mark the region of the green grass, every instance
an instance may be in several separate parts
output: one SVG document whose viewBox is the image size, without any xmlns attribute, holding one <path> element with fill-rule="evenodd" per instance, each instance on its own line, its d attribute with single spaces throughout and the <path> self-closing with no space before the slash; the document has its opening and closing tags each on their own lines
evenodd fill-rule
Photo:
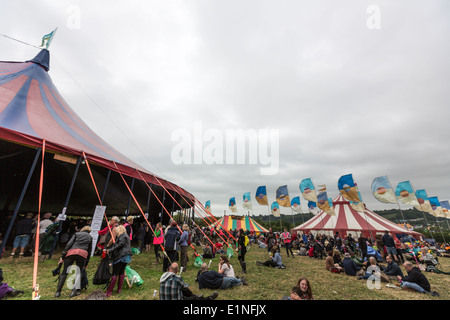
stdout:
<svg viewBox="0 0 450 320">
<path fill-rule="evenodd" d="M 425 272 L 431 284 L 432 290 L 439 293 L 441 297 L 434 297 L 404 290 L 399 290 L 386 287 L 383 282 L 380 289 L 368 289 L 365 280 L 361 280 L 342 274 L 334 274 L 325 270 L 325 260 L 320 260 L 297 256 L 293 258 L 288 258 L 283 248 L 281 253 L 286 269 L 278 269 L 256 265 L 257 260 L 264 261 L 268 259 L 268 252 L 253 245 L 246 256 L 248 272 L 245 276 L 249 285 L 220 291 L 217 300 L 279 300 L 290 293 L 290 289 L 296 284 L 299 277 L 306 276 L 310 281 L 315 300 L 450 300 L 450 276 Z M 130 267 L 138 272 L 144 281 L 143 285 L 139 287 L 128 288 L 125 283 L 121 294 L 114 293 L 108 300 L 152 300 L 153 290 L 159 290 L 159 279 L 162 274 L 162 264 L 156 265 L 151 264 L 155 261 L 153 250 L 133 256 Z M 4 275 L 4 281 L 17 289 L 25 291 L 25 293 L 10 299 L 19 300 L 30 300 L 32 295 L 33 263 L 32 258 L 10 259 L 6 251 L 0 262 Z M 40 290 L 40 300 L 55 300 L 56 278 L 52 276 L 52 271 L 56 266 L 59 255 L 57 251 L 52 259 L 39 263 L 37 280 Z M 210 295 L 214 290 L 205 289 L 199 290 L 195 279 L 198 269 L 194 265 L 193 251 L 190 251 L 187 271 L 181 275 L 190 286 L 191 290 L 197 294 Z M 87 270 L 89 285 L 87 290 L 83 290 L 80 296 L 73 298 L 73 300 L 84 300 L 86 296 L 101 287 L 91 283 L 100 260 L 99 256 L 93 256 Z M 439 258 L 441 264 L 440 269 L 450 273 L 450 258 Z M 230 259 L 237 275 L 241 275 L 241 269 L 235 255 Z M 70 290 L 65 286 L 59 300 L 69 300 Z M 211 268 L 217 271 L 219 257 L 212 259 Z M 207 263 L 211 259 L 204 259 Z M 201 248 L 196 249 L 201 253 Z"/>
</svg>

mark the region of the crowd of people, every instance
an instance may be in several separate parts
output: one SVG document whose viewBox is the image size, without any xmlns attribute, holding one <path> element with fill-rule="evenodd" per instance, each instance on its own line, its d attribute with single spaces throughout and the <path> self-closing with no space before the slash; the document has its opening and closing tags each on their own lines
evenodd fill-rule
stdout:
<svg viewBox="0 0 450 320">
<path fill-rule="evenodd" d="M 437 291 L 432 291 L 429 283 L 423 271 L 449 274 L 438 269 L 438 257 L 450 253 L 450 248 L 447 244 L 437 245 L 424 242 L 420 243 L 413 239 L 400 239 L 387 233 L 369 238 L 361 235 L 355 239 L 350 232 L 342 237 L 337 231 L 333 236 L 322 234 L 304 234 L 290 233 L 286 228 L 281 232 L 275 232 L 271 229 L 266 233 L 256 234 L 242 229 L 226 231 L 207 227 L 201 228 L 196 225 L 179 224 L 172 219 L 166 227 L 159 222 L 154 225 L 150 225 L 142 219 L 129 216 L 123 220 L 116 216 L 110 218 L 98 232 L 97 242 L 94 246 L 90 219 L 69 219 L 60 221 L 50 213 L 43 214 L 37 231 L 37 217 L 30 213 L 19 218 L 16 222 L 11 243 L 11 258 L 19 258 L 34 254 L 33 247 L 39 233 L 39 255 L 49 259 L 58 248 L 61 255 L 58 264 L 63 269 L 58 279 L 55 298 L 59 298 L 67 277 L 69 267 L 75 264 L 81 271 L 81 279 L 75 283 L 70 298 L 79 295 L 83 286 L 83 274 L 93 254 L 108 260 L 112 271 L 106 287 L 105 297 L 111 297 L 117 284 L 117 294 L 120 294 L 126 275 L 125 268 L 131 263 L 134 247 L 140 252 L 149 252 L 155 256 L 154 265 L 161 265 L 163 274 L 160 279 L 160 299 L 215 299 L 218 295 L 217 291 L 207 297 L 193 294 L 179 273 L 187 271 L 189 259 L 188 248 L 193 244 L 195 248 L 201 248 L 202 253 L 195 250 L 195 255 L 204 259 L 213 259 L 218 255 L 220 260 L 216 270 L 212 270 L 204 261 L 199 267 L 196 280 L 199 289 L 223 290 L 248 284 L 246 277 L 241 275 L 247 273 L 247 264 L 245 257 L 250 244 L 254 244 L 268 253 L 268 260 L 256 262 L 258 266 L 286 269 L 281 253 L 286 252 L 286 257 L 294 259 L 299 256 L 306 256 L 311 259 L 324 260 L 325 269 L 333 273 L 340 273 L 355 277 L 360 280 L 378 280 L 406 290 L 412 290 L 438 296 Z M 309 279 L 301 277 L 291 289 L 290 294 L 281 298 L 285 300 L 303 300 L 314 299 Z M 233 255 L 237 256 L 241 276 L 237 274 L 230 260 Z M 400 266 L 404 267 L 404 274 Z"/>
</svg>

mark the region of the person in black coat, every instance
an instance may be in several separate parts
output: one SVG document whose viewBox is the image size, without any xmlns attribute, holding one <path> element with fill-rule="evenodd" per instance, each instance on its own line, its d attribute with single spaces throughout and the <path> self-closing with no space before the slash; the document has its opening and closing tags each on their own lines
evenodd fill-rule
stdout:
<svg viewBox="0 0 450 320">
<path fill-rule="evenodd" d="M 90 235 L 91 227 L 85 226 L 80 231 L 75 233 L 67 243 L 65 248 L 62 252 L 58 265 L 64 263 L 63 270 L 59 278 L 55 295 L 56 298 L 60 297 L 62 288 L 66 280 L 68 268 L 75 262 L 78 268 L 77 273 L 77 277 L 70 297 L 78 296 L 81 292 L 81 277 L 87 266 L 92 252 L 92 236 Z"/>
<path fill-rule="evenodd" d="M 407 276 L 403 277 L 397 276 L 398 280 L 402 283 L 402 288 L 411 289 L 423 293 L 430 293 L 431 286 L 428 280 L 425 275 L 421 272 L 419 268 L 414 266 L 411 262 L 407 261 L 403 265 L 407 272 Z"/>
<path fill-rule="evenodd" d="M 357 265 L 355 261 L 351 259 L 351 257 L 349 253 L 345 253 L 344 258 L 342 261 L 342 265 L 346 274 L 351 276 L 355 276 L 359 273 L 357 272 L 363 269 L 361 267 Z"/>
<path fill-rule="evenodd" d="M 386 268 L 383 270 L 383 274 L 387 276 L 390 280 L 396 280 L 397 278 L 397 276 L 403 277 L 403 273 L 401 269 L 396 262 L 395 263 L 391 255 L 388 255 L 386 258 L 387 264 Z"/>
<path fill-rule="evenodd" d="M 180 240 L 181 234 L 177 226 L 177 221 L 171 221 L 170 226 L 167 230 L 164 236 L 164 241 L 165 255 L 163 261 L 163 272 L 167 272 L 169 267 L 173 262 L 177 262 L 179 260 L 179 256 L 178 252 L 179 248 L 178 241 Z"/>
<path fill-rule="evenodd" d="M 122 225 L 120 225 L 116 227 L 115 226 L 114 231 L 115 239 L 113 245 L 107 248 L 106 252 L 109 256 L 112 262 L 113 266 L 113 274 L 109 285 L 107 289 L 106 297 L 110 297 L 118 279 L 118 286 L 117 293 L 121 293 L 122 286 L 125 276 L 125 269 L 127 264 L 131 262 L 131 258 L 132 254 L 131 248 L 130 237 L 127 233 L 126 228 Z"/>
</svg>

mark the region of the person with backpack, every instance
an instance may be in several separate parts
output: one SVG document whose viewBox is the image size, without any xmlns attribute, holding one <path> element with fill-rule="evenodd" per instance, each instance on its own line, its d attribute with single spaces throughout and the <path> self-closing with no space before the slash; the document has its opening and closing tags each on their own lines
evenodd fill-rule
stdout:
<svg viewBox="0 0 450 320">
<path fill-rule="evenodd" d="M 125 227 L 123 225 L 119 225 L 114 228 L 115 241 L 113 245 L 106 249 L 106 254 L 110 255 L 113 268 L 112 276 L 106 293 L 106 297 L 110 297 L 115 286 L 117 281 L 118 288 L 117 293 L 121 293 L 122 286 L 125 276 L 125 269 L 128 263 L 130 263 L 132 254 L 131 247 L 130 238 L 126 231 Z"/>
<path fill-rule="evenodd" d="M 248 237 L 244 234 L 244 230 L 242 228 L 239 230 L 238 247 L 238 260 L 240 263 L 242 270 L 243 273 L 247 273 L 245 257 L 246 251 L 247 253 L 246 244 L 246 237 L 248 241 Z"/>
<path fill-rule="evenodd" d="M 67 243 L 65 248 L 62 252 L 58 265 L 64 263 L 63 272 L 60 274 L 55 295 L 55 298 L 59 298 L 68 274 L 68 268 L 75 262 L 78 268 L 77 271 L 77 275 L 81 275 L 85 274 L 85 269 L 88 265 L 92 250 L 92 236 L 90 235 L 91 227 L 85 226 L 80 231 L 75 233 Z M 77 296 L 81 293 L 81 277 L 77 277 L 70 298 Z"/>
<path fill-rule="evenodd" d="M 179 259 L 179 253 L 178 255 L 179 246 L 178 242 L 180 239 L 181 234 L 177 227 L 177 221 L 171 221 L 169 228 L 168 227 L 166 233 L 164 236 L 164 246 L 166 255 L 164 256 L 163 263 L 163 272 L 167 272 L 169 267 L 173 262 L 177 262 Z"/>
</svg>

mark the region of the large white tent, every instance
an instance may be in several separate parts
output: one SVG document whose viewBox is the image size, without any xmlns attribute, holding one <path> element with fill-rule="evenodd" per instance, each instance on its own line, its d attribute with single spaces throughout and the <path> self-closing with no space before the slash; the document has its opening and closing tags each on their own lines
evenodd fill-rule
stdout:
<svg viewBox="0 0 450 320">
<path fill-rule="evenodd" d="M 302 232 L 305 234 L 313 233 L 326 234 L 335 234 L 337 231 L 342 237 L 349 233 L 358 236 L 362 234 L 368 237 L 373 238 L 376 234 L 380 234 L 386 231 L 392 234 L 407 234 L 417 238 L 423 235 L 414 231 L 403 228 L 399 226 L 395 223 L 384 218 L 371 211 L 365 207 L 364 212 L 359 212 L 353 209 L 349 202 L 341 195 L 333 199 L 333 203 L 335 216 L 330 215 L 323 211 L 300 225 L 292 229 L 292 232 Z"/>
</svg>

